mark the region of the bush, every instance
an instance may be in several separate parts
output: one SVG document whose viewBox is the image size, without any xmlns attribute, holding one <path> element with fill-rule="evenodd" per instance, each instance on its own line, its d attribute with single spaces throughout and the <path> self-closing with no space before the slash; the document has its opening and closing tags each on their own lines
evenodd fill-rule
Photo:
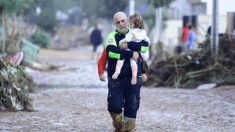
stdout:
<svg viewBox="0 0 235 132">
<path fill-rule="evenodd" d="M 58 24 L 56 18 L 55 11 L 48 9 L 44 9 L 42 12 L 37 18 L 36 22 L 38 26 L 42 29 L 47 32 L 52 33 L 55 31 L 55 28 L 57 25 Z"/>
<path fill-rule="evenodd" d="M 50 35 L 46 34 L 48 33 L 39 32 L 37 33 L 35 33 L 31 35 L 30 40 L 31 42 L 41 47 L 42 48 L 49 48 L 51 45 L 51 40 Z"/>
</svg>

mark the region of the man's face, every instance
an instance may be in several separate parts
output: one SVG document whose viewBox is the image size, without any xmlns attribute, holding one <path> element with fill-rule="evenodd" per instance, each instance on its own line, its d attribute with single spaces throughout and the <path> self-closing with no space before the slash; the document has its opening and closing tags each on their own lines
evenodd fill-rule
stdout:
<svg viewBox="0 0 235 132">
<path fill-rule="evenodd" d="M 119 14 L 115 17 L 114 22 L 114 23 L 117 29 L 120 33 L 126 34 L 128 30 L 128 24 L 127 17 L 122 14 Z"/>
</svg>

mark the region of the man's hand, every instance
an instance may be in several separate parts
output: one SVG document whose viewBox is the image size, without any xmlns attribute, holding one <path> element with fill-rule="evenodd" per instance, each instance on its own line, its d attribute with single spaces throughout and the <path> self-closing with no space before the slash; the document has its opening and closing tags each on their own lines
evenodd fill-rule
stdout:
<svg viewBox="0 0 235 132">
<path fill-rule="evenodd" d="M 100 81 L 106 81 L 106 79 L 104 75 L 105 74 L 103 74 L 99 76 Z"/>
<path fill-rule="evenodd" d="M 133 52 L 133 58 L 136 62 L 137 61 L 139 57 L 139 53 L 137 52 Z"/>
<path fill-rule="evenodd" d="M 120 46 L 120 49 L 128 49 L 128 47 L 127 43 L 122 43 L 118 46 Z"/>
</svg>

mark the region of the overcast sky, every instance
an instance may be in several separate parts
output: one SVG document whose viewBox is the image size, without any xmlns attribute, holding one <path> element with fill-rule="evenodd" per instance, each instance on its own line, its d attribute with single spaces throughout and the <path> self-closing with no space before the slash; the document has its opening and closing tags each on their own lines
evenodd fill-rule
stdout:
<svg viewBox="0 0 235 132">
<path fill-rule="evenodd" d="M 218 3 L 219 7 L 219 14 L 222 15 L 226 15 L 227 12 L 235 12 L 235 0 L 218 0 L 219 4 Z M 212 14 L 212 8 L 213 0 L 202 0 L 203 2 L 207 2 L 207 14 Z"/>
</svg>

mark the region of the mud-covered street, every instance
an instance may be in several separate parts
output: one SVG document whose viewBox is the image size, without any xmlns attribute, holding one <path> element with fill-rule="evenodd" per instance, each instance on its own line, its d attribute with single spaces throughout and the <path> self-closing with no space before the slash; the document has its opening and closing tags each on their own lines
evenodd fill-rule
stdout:
<svg viewBox="0 0 235 132">
<path fill-rule="evenodd" d="M 44 72 L 28 69 L 29 74 L 33 76 L 35 81 L 39 86 L 39 90 L 35 93 L 30 94 L 30 96 L 33 100 L 33 104 L 35 111 L 31 112 L 25 112 L 21 111 L 15 112 L 0 112 L 0 131 L 5 132 L 80 132 L 112 132 L 112 124 L 111 119 L 107 110 L 106 101 L 107 91 L 106 82 L 100 82 L 98 78 L 96 62 L 90 59 L 91 57 L 90 53 L 77 51 L 65 52 L 66 56 L 61 57 L 62 52 L 56 52 L 44 51 L 43 55 L 40 56 L 39 60 L 44 63 L 63 66 L 57 71 L 50 71 Z M 207 90 L 191 90 L 183 89 L 161 88 L 142 88 L 141 95 L 141 101 L 140 108 L 138 112 L 136 132 L 235 132 L 235 100 L 234 95 L 235 91 L 235 87 L 231 86 L 226 87 Z"/>
</svg>

